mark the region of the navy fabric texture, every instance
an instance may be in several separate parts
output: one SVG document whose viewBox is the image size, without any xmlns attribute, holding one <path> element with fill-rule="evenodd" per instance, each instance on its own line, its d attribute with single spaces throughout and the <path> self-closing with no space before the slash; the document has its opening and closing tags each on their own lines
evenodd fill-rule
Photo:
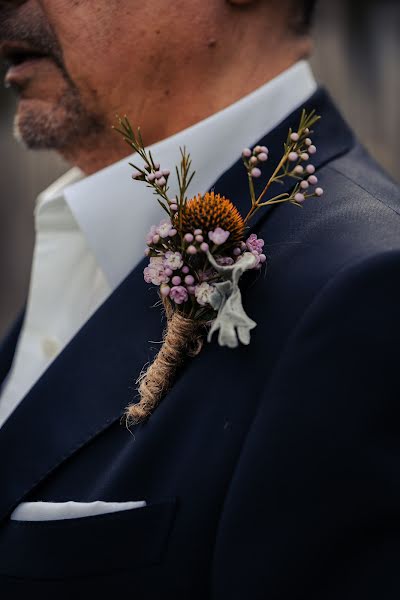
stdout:
<svg viewBox="0 0 400 600">
<path fill-rule="evenodd" d="M 7 600 L 28 592 L 42 598 L 69 598 L 84 593 L 89 597 L 192 600 L 311 600 L 398 599 L 400 595 L 400 421 L 398 367 L 400 284 L 400 191 L 359 144 L 322 88 L 307 103 L 323 116 L 314 136 L 323 198 L 309 200 L 303 208 L 283 205 L 259 212 L 252 229 L 266 240 L 267 272 L 246 275 L 242 287 L 246 312 L 258 323 L 250 346 L 232 350 L 208 343 L 198 357 L 188 362 L 171 390 L 148 421 L 128 431 L 120 420 L 126 405 L 135 398 L 135 382 L 144 364 L 155 355 L 163 328 L 155 292 L 143 282 L 144 260 L 91 318 L 32 389 L 0 431 L 0 595 Z M 20 501 L 147 501 L 147 507 L 119 514 L 51 523 L 15 523 L 8 518 Z M 246 174 L 239 159 L 215 184 L 214 189 L 230 198 L 244 214 L 248 201 Z M 288 126 L 297 127 L 300 109 L 259 142 L 270 148 L 270 161 L 265 168 L 263 182 L 280 157 Z M 18 336 L 18 326 L 0 349 L 0 371 L 3 379 L 9 369 Z"/>
</svg>

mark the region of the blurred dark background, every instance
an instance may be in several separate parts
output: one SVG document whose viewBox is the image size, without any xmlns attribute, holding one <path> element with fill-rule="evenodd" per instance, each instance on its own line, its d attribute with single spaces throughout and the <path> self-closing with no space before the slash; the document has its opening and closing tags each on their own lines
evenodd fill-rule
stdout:
<svg viewBox="0 0 400 600">
<path fill-rule="evenodd" d="M 327 86 L 353 128 L 369 150 L 394 178 L 400 181 L 400 153 L 398 149 L 400 136 L 400 71 L 399 67 L 400 51 L 400 0 L 321 0 L 315 28 L 315 38 L 316 46 L 312 64 L 318 80 Z M 34 237 L 33 216 L 34 201 L 38 193 L 69 167 L 52 154 L 27 152 L 13 140 L 12 127 L 14 100 L 12 93 L 0 87 L 0 338 L 22 307 L 27 294 Z"/>
</svg>

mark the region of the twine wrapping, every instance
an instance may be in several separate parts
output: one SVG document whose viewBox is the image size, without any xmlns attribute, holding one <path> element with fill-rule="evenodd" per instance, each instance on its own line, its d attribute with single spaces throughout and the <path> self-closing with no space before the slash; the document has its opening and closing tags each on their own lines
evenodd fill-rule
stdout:
<svg viewBox="0 0 400 600">
<path fill-rule="evenodd" d="M 167 326 L 163 336 L 163 343 L 153 362 L 142 373 L 137 381 L 140 398 L 140 402 L 127 406 L 126 415 L 128 424 L 137 424 L 150 416 L 168 390 L 172 387 L 178 370 L 182 367 L 187 357 L 193 357 L 199 354 L 203 346 L 204 336 L 207 331 L 207 324 L 185 317 L 177 311 L 173 311 L 169 302 L 164 303 L 167 319 Z"/>
</svg>

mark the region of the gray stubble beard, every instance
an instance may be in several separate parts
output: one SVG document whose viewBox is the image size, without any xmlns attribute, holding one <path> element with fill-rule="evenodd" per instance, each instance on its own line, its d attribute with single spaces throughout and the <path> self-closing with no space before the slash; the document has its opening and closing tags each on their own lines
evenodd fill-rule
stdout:
<svg viewBox="0 0 400 600">
<path fill-rule="evenodd" d="M 91 113 L 86 109 L 82 101 L 78 90 L 70 80 L 64 75 L 66 86 L 65 90 L 57 104 L 47 110 L 25 108 L 21 114 L 17 114 L 14 123 L 14 135 L 16 139 L 30 149 L 37 149 L 56 150 L 62 153 L 72 146 L 96 137 L 106 129 L 105 121 L 100 115 Z"/>
</svg>

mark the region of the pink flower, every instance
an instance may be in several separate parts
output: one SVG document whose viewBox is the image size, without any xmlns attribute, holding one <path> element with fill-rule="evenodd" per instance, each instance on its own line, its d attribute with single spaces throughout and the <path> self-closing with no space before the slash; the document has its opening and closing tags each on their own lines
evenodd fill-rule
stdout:
<svg viewBox="0 0 400 600">
<path fill-rule="evenodd" d="M 264 240 L 257 238 L 257 234 L 251 234 L 247 240 L 246 241 L 246 245 L 248 250 L 253 253 L 262 254 L 264 245 Z"/>
<path fill-rule="evenodd" d="M 208 232 L 208 236 L 213 243 L 217 245 L 221 245 L 225 243 L 230 235 L 230 231 L 226 231 L 219 227 L 218 227 L 213 231 Z"/>
<path fill-rule="evenodd" d="M 169 296 L 176 304 L 182 304 L 188 300 L 188 293 L 185 287 L 181 286 L 175 286 L 171 288 Z"/>
<path fill-rule="evenodd" d="M 153 241 L 153 237 L 157 234 L 157 227 L 153 225 L 150 229 L 150 230 L 146 237 L 146 243 L 149 245 L 151 245 Z"/>
<path fill-rule="evenodd" d="M 143 272 L 144 276 L 144 279 L 146 283 L 152 283 L 152 278 L 151 276 L 149 267 L 146 267 Z"/>
<path fill-rule="evenodd" d="M 259 254 L 258 252 L 254 251 L 252 253 L 255 257 L 256 258 L 256 262 L 253 268 L 254 269 L 259 270 L 266 261 L 266 256 L 263 254 Z"/>
<path fill-rule="evenodd" d="M 169 251 L 165 254 L 164 265 L 164 267 L 167 268 L 174 270 L 180 269 L 183 265 L 183 261 L 182 256 L 179 252 L 175 252 Z"/>
<path fill-rule="evenodd" d="M 158 286 L 164 283 L 168 283 L 169 279 L 165 272 L 163 263 L 164 261 L 163 257 L 151 257 L 149 265 L 144 269 L 144 278 L 147 283 L 151 283 Z"/>
</svg>

